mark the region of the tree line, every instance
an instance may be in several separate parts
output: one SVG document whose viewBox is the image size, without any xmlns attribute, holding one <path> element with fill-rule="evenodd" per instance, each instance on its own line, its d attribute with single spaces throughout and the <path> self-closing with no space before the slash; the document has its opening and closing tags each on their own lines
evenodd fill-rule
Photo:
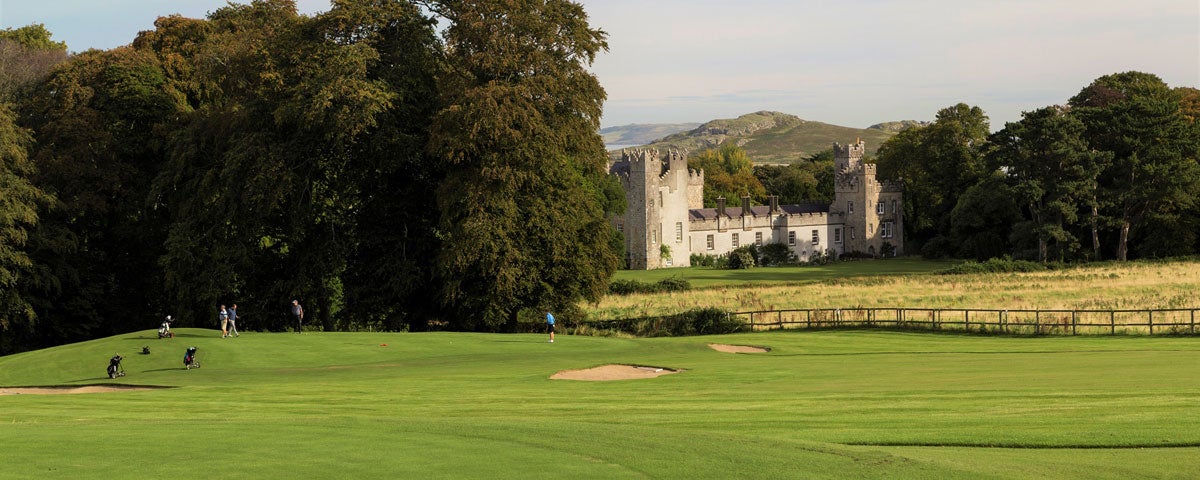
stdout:
<svg viewBox="0 0 1200 480">
<path fill-rule="evenodd" d="M 1064 103 L 1022 113 L 1022 118 L 992 133 L 984 110 L 962 103 L 939 110 L 933 123 L 908 127 L 884 143 L 865 160 L 877 164 L 878 179 L 900 182 L 904 187 L 904 232 L 907 251 L 929 258 L 1009 258 L 1047 262 L 1064 262 L 1181 256 L 1200 254 L 1200 90 L 1189 87 L 1171 88 L 1157 76 L 1142 72 L 1127 72 L 1101 76 Z M 705 205 L 714 206 L 716 197 L 737 198 L 748 194 L 759 204 L 766 203 L 768 194 L 779 195 L 781 203 L 832 202 L 833 152 L 829 149 L 794 164 L 783 166 L 753 165 L 743 150 L 732 144 L 694 154 L 688 166 L 706 170 Z"/>
<path fill-rule="evenodd" d="M 71 54 L 40 25 L 4 30 L 0 40 L 0 186 L 0 354 L 152 327 L 167 313 L 182 326 L 212 326 L 217 304 L 237 302 L 245 322 L 257 329 L 284 329 L 291 299 L 300 299 L 311 322 L 326 330 L 441 328 L 492 331 L 509 329 L 549 308 L 569 317 L 579 300 L 598 300 L 621 256 L 621 241 L 605 219 L 625 208 L 619 185 L 605 173 L 606 155 L 598 129 L 605 92 L 587 67 L 607 46 L 605 33 L 588 25 L 582 6 L 568 0 L 516 0 L 504 2 L 334 0 L 328 12 L 301 16 L 292 0 L 258 0 L 228 5 L 201 19 L 164 16 L 125 47 Z"/>
</svg>

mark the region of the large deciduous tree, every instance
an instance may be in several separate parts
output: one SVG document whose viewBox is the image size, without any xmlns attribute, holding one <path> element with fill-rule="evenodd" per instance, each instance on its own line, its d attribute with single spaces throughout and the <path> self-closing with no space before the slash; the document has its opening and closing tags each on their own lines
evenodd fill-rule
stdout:
<svg viewBox="0 0 1200 480">
<path fill-rule="evenodd" d="M 167 222 L 166 211 L 146 201 L 151 182 L 163 162 L 164 136 L 181 108 L 181 96 L 167 85 L 162 69 L 153 56 L 125 47 L 107 51 L 92 50 L 73 57 L 37 88 L 23 110 L 37 141 L 32 156 L 38 167 L 36 183 L 58 199 L 54 206 L 43 214 L 38 228 L 30 239 L 31 253 L 39 267 L 32 281 L 36 294 L 35 307 L 43 318 L 38 331 L 45 339 L 74 340 L 154 325 L 154 314 L 164 311 L 162 281 L 155 258 L 161 252 Z"/>
<path fill-rule="evenodd" d="M 701 170 L 705 171 L 704 205 L 711 207 L 716 206 L 718 197 L 729 199 L 733 203 L 743 196 L 749 196 L 761 203 L 765 198 L 767 191 L 754 172 L 754 166 L 744 149 L 733 144 L 728 144 L 718 147 L 699 151 L 688 158 L 689 169 Z"/>
<path fill-rule="evenodd" d="M 922 253 L 937 256 L 948 254 L 943 248 L 949 243 L 951 212 L 957 203 L 960 195 L 988 174 L 983 152 L 989 130 L 988 118 L 980 108 L 960 103 L 938 111 L 935 121 L 931 125 L 904 130 L 881 145 L 877 160 L 879 178 L 900 181 L 905 187 L 904 213 L 906 242 L 911 242 L 914 246 L 929 243 L 928 248 L 922 247 Z"/>
<path fill-rule="evenodd" d="M 1196 164 L 1200 141 L 1195 124 L 1187 116 L 1178 91 L 1174 91 L 1155 75 L 1141 72 L 1126 72 L 1099 77 L 1069 101 L 1086 128 L 1085 135 L 1091 147 L 1113 156 L 1099 177 L 1100 196 L 1105 207 L 1101 212 L 1118 228 L 1116 258 L 1123 261 L 1128 258 L 1130 242 L 1149 221 L 1158 226 L 1155 237 L 1171 237 L 1168 244 L 1186 247 L 1195 243 L 1195 232 L 1189 229 L 1182 214 L 1194 210 L 1200 185 L 1200 167 Z"/>
<path fill-rule="evenodd" d="M 32 141 L 29 132 L 16 125 L 14 113 L 7 104 L 0 102 L 0 354 L 6 354 L 19 348 L 31 332 L 36 314 L 27 296 L 23 294 L 19 284 L 21 277 L 29 274 L 33 266 L 25 247 L 30 231 L 38 222 L 38 210 L 48 204 L 51 199 L 30 181 L 34 171 L 33 165 L 28 158 L 28 149 Z"/>
<path fill-rule="evenodd" d="M 522 309 L 570 309 L 581 299 L 598 300 L 618 262 L 610 240 L 615 233 L 605 220 L 607 206 L 604 193 L 606 153 L 598 129 L 605 92 L 587 67 L 606 46 L 604 33 L 589 26 L 582 6 L 566 0 L 508 0 L 493 2 L 448 0 L 422 2 L 449 22 L 445 32 L 447 70 L 440 80 L 443 107 L 434 118 L 430 151 L 449 165 L 449 173 L 439 189 L 440 233 L 443 243 L 436 262 L 443 287 L 442 300 L 454 315 L 449 320 L 459 328 L 486 329 L 513 328 Z"/>
</svg>

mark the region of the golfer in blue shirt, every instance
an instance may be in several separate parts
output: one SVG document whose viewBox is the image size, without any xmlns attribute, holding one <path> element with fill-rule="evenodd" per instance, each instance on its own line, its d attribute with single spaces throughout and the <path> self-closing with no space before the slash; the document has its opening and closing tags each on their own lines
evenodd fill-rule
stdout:
<svg viewBox="0 0 1200 480">
<path fill-rule="evenodd" d="M 546 313 L 546 319 L 547 329 L 550 338 L 549 343 L 554 343 L 555 325 L 555 319 L 553 315 L 548 311 Z"/>
</svg>

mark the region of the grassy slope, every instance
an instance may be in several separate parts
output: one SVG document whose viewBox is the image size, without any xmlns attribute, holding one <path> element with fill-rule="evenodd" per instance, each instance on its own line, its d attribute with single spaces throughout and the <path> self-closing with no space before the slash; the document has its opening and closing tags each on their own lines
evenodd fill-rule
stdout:
<svg viewBox="0 0 1200 480">
<path fill-rule="evenodd" d="M 222 340 L 212 331 L 184 330 L 174 341 L 154 341 L 149 331 L 0 358 L 0 386 L 104 383 L 103 368 L 109 356 L 151 346 L 151 356 L 128 355 L 123 383 L 178 386 L 182 388 L 114 394 L 0 397 L 0 444 L 6 445 L 0 478 L 659 478 L 995 478 L 1038 477 L 1112 478 L 1181 476 L 1200 468 L 1199 370 L 1179 366 L 1200 364 L 1200 340 L 1189 338 L 1005 338 L 864 332 L 772 333 L 706 338 L 623 339 L 562 336 L 555 345 L 536 335 L 420 334 L 254 334 Z M 554 371 L 607 363 L 631 363 L 683 368 L 686 372 L 650 380 L 593 383 L 547 380 Z M 771 346 L 771 354 L 725 355 L 704 347 L 710 341 Z M 199 345 L 204 368 L 188 371 L 179 368 L 184 347 Z"/>
</svg>

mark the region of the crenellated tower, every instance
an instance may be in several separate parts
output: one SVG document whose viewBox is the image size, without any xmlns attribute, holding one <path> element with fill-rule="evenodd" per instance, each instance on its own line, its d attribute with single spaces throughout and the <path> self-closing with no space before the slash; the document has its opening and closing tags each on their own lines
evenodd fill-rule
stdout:
<svg viewBox="0 0 1200 480">
<path fill-rule="evenodd" d="M 859 140 L 849 145 L 833 144 L 835 176 L 835 199 L 831 209 L 831 216 L 840 215 L 844 224 L 845 251 L 876 255 L 883 255 L 890 248 L 895 256 L 903 253 L 902 218 L 902 187 L 892 182 L 879 182 L 876 177 L 876 164 L 864 162 L 865 142 Z"/>
<path fill-rule="evenodd" d="M 635 149 L 622 152 L 622 159 L 610 165 L 610 172 L 618 177 L 626 193 L 627 207 L 625 215 L 613 219 L 614 226 L 624 235 L 628 265 L 633 269 L 651 269 L 666 266 L 690 266 L 688 209 L 693 205 L 702 206 L 704 172 L 688 170 L 686 153 L 674 149 L 663 152 L 647 149 Z"/>
</svg>

